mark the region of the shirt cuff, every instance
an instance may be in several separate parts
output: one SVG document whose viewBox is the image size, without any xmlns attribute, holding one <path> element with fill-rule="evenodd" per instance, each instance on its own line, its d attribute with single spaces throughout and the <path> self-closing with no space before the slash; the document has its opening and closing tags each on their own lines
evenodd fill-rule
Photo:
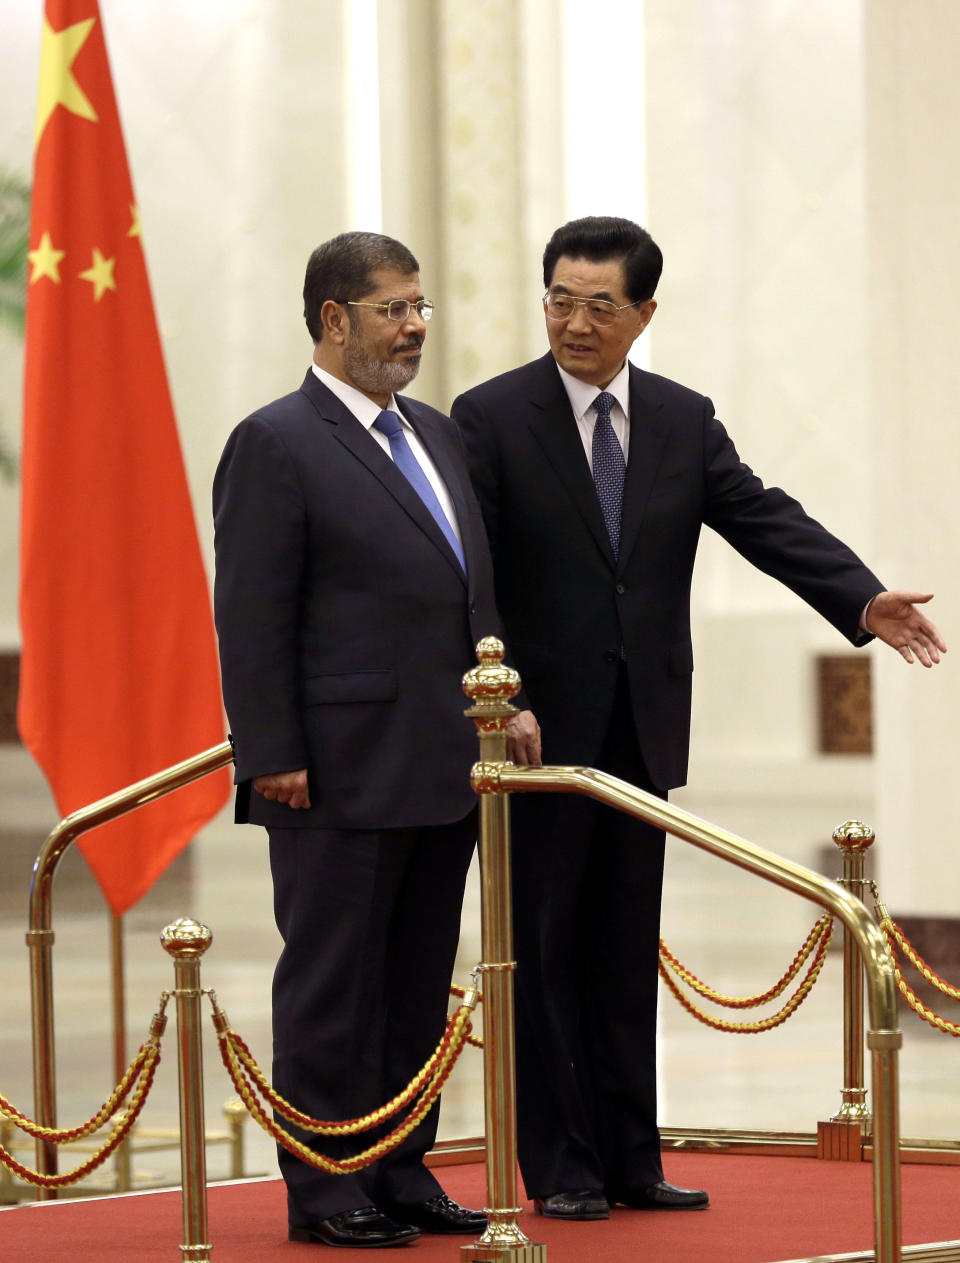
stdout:
<svg viewBox="0 0 960 1263">
<path fill-rule="evenodd" d="M 868 625 L 867 620 L 870 609 L 879 592 L 867 602 L 861 613 L 859 621 L 859 627 L 862 632 L 868 635 L 873 635 Z"/>
</svg>

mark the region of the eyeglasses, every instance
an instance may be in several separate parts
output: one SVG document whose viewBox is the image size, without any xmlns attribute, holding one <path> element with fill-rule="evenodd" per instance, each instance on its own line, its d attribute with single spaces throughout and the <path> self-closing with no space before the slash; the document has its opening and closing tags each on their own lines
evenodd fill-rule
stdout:
<svg viewBox="0 0 960 1263">
<path fill-rule="evenodd" d="M 403 299 L 393 299 L 388 302 L 380 303 L 347 301 L 345 305 L 374 308 L 386 312 L 388 318 L 393 321 L 400 322 L 406 321 L 409 317 L 411 310 L 415 310 L 424 322 L 428 322 L 434 313 L 435 305 L 431 301 L 423 299 L 413 302 Z"/>
<path fill-rule="evenodd" d="M 596 326 L 608 326 L 614 323 L 620 311 L 639 305 L 646 300 L 641 300 L 619 306 L 610 301 L 599 299 L 589 299 L 577 297 L 567 294 L 548 291 L 543 297 L 546 313 L 549 318 L 558 321 L 564 321 L 571 318 L 577 306 L 582 306 L 589 321 Z"/>
</svg>

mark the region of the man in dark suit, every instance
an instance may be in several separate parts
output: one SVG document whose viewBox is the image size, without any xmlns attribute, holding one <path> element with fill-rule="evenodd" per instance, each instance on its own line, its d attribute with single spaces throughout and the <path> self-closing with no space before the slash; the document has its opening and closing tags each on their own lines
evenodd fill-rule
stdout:
<svg viewBox="0 0 960 1263">
<path fill-rule="evenodd" d="M 544 306 L 550 354 L 466 392 L 453 403 L 494 553 L 497 600 L 529 703 L 542 729 L 542 756 L 548 763 L 592 765 L 661 795 L 686 778 L 693 660 L 689 613 L 691 575 L 701 526 L 709 525 L 759 568 L 786 584 L 856 644 L 877 636 L 929 667 L 945 648 L 935 628 L 915 607 L 929 595 L 889 592 L 855 555 L 779 488 L 766 488 L 742 461 L 705 396 L 627 364 L 626 353 L 654 315 L 662 254 L 646 232 L 629 221 L 604 217 L 577 220 L 557 230 L 544 252 Z M 525 1186 L 542 1214 L 569 1219 L 606 1218 L 611 1201 L 638 1208 L 696 1208 L 708 1205 L 705 1191 L 677 1189 L 663 1180 L 656 1116 L 655 1035 L 663 834 L 583 797 L 515 795 L 513 805 L 519 1151 Z M 540 735 L 530 712 L 515 718 L 511 751 L 518 762 L 538 762 Z"/>
<path fill-rule="evenodd" d="M 346 233 L 320 246 L 309 259 L 304 286 L 305 319 L 314 343 L 313 362 L 298 390 L 255 411 L 231 433 L 215 478 L 216 572 L 215 599 L 225 701 L 235 743 L 238 819 L 268 827 L 277 921 L 284 943 L 274 980 L 274 1085 L 298 1110 L 328 1121 L 360 1116 L 391 1100 L 427 1060 L 443 1031 L 465 879 L 477 832 L 469 770 L 476 756 L 475 729 L 464 716 L 461 674 L 473 664 L 476 640 L 498 629 L 488 546 L 455 426 L 434 409 L 397 395 L 416 376 L 432 304 L 422 297 L 417 260 L 400 242 L 372 233 Z M 281 1168 L 287 1184 L 291 1239 L 351 1247 L 399 1246 L 425 1232 L 481 1233 L 487 1220 L 449 1200 L 422 1161 L 436 1134 L 437 1106 L 396 1151 L 353 1175 L 328 1175 L 280 1149 Z M 321 1153 L 342 1158 L 364 1146 L 364 1136 L 350 1144 L 304 1135 Z"/>
</svg>

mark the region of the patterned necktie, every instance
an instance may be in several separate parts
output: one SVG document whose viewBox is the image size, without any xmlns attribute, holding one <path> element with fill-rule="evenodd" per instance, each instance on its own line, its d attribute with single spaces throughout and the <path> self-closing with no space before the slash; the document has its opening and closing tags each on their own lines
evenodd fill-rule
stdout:
<svg viewBox="0 0 960 1263">
<path fill-rule="evenodd" d="M 611 409 L 616 397 L 607 392 L 601 392 L 595 400 L 596 417 L 592 445 L 592 472 L 605 522 L 615 557 L 619 555 L 620 536 L 625 470 L 625 460 L 623 450 L 611 424 Z"/>
<path fill-rule="evenodd" d="M 450 523 L 428 478 L 416 458 L 406 439 L 399 417 L 393 411 L 383 410 L 374 422 L 374 426 L 388 438 L 391 453 L 395 465 L 406 478 L 431 514 L 453 550 L 464 572 L 466 568 L 462 547 Z"/>
</svg>

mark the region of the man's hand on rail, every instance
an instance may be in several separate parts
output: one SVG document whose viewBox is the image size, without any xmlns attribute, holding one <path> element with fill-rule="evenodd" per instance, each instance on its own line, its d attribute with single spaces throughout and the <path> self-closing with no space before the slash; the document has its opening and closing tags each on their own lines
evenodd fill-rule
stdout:
<svg viewBox="0 0 960 1263">
<path fill-rule="evenodd" d="M 507 758 L 518 765 L 525 766 L 540 766 L 542 762 L 541 753 L 541 730 L 532 710 L 522 710 L 507 722 Z"/>
<path fill-rule="evenodd" d="M 293 808 L 309 808 L 311 805 L 309 797 L 307 770 L 302 769 L 297 771 L 260 776 L 253 780 L 253 788 L 267 799 L 286 804 Z"/>
<path fill-rule="evenodd" d="M 867 608 L 863 622 L 867 630 L 898 651 L 908 664 L 912 664 L 915 659 L 928 668 L 940 661 L 940 653 L 947 652 L 947 646 L 937 628 L 916 606 L 930 601 L 934 595 L 902 591 L 885 591 L 878 594 Z"/>
</svg>

